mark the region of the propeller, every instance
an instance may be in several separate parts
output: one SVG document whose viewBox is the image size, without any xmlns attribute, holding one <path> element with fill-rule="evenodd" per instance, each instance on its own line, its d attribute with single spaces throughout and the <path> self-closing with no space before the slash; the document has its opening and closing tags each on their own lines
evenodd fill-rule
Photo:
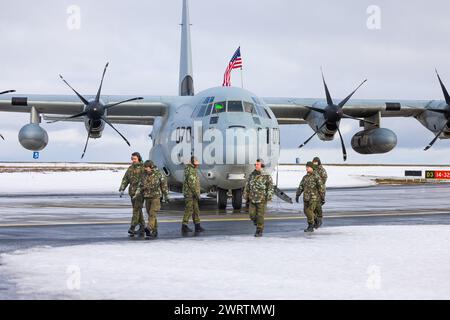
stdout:
<svg viewBox="0 0 450 320">
<path fill-rule="evenodd" d="M 129 142 L 113 125 L 106 117 L 106 112 L 110 109 L 124 103 L 143 99 L 143 97 L 137 97 L 125 100 L 118 102 L 104 105 L 100 98 L 103 82 L 106 71 L 110 63 L 106 63 L 103 72 L 99 88 L 96 95 L 94 100 L 89 101 L 85 98 L 78 92 L 60 75 L 61 80 L 72 90 L 83 103 L 85 106 L 84 111 L 80 113 L 64 118 L 47 122 L 49 123 L 53 123 L 72 119 L 82 117 L 87 117 L 89 120 L 89 126 L 88 133 L 84 149 L 81 158 L 85 155 L 91 132 L 92 132 L 94 122 L 98 121 L 102 121 L 108 125 L 121 136 L 124 141 L 130 146 Z"/>
<path fill-rule="evenodd" d="M 321 113 L 324 117 L 324 121 L 320 127 L 316 127 L 314 134 L 307 139 L 304 143 L 299 146 L 300 149 L 307 144 L 315 135 L 319 133 L 321 129 L 325 126 L 332 128 L 337 130 L 340 138 L 344 162 L 347 158 L 347 155 L 345 146 L 339 127 L 338 123 L 342 118 L 355 120 L 374 125 L 377 125 L 374 122 L 363 119 L 358 118 L 348 115 L 344 113 L 343 108 L 345 105 L 355 93 L 367 80 L 367 78 L 353 90 L 349 95 L 336 105 L 333 101 L 327 85 L 325 79 L 323 72 L 322 73 L 322 78 L 324 86 L 327 104 L 327 105 L 324 109 L 310 106 L 304 106 L 309 110 Z"/>
<path fill-rule="evenodd" d="M 13 93 L 17 91 L 15 90 L 5 90 L 7 91 L 0 92 L 0 95 L 9 93 Z"/>
<path fill-rule="evenodd" d="M 447 124 L 450 119 L 450 96 L 436 68 L 436 73 L 443 93 L 446 104 L 447 104 L 444 109 L 427 108 L 426 110 L 442 114 L 446 117 L 447 121 L 447 123 L 441 128 L 437 134 L 424 150 L 425 151 L 426 151 L 431 148 L 445 129 L 447 126 Z"/>
<path fill-rule="evenodd" d="M 4 94 L 11 93 L 15 92 L 15 90 L 5 90 L 7 91 L 0 92 L 0 95 Z M 0 134 L 0 138 L 3 140 L 5 140 L 3 136 L 3 135 Z"/>
</svg>

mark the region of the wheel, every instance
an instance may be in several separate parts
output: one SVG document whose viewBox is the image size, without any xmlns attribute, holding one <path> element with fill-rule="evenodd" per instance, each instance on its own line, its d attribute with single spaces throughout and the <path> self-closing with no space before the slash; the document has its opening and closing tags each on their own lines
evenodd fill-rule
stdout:
<svg viewBox="0 0 450 320">
<path fill-rule="evenodd" d="M 227 190 L 218 188 L 217 191 L 217 201 L 218 207 L 221 211 L 222 210 L 226 209 L 227 203 Z"/>
<path fill-rule="evenodd" d="M 232 191 L 232 204 L 234 209 L 236 210 L 240 210 L 242 206 L 242 200 L 243 202 L 242 195 L 242 189 L 235 189 L 233 190 Z"/>
</svg>

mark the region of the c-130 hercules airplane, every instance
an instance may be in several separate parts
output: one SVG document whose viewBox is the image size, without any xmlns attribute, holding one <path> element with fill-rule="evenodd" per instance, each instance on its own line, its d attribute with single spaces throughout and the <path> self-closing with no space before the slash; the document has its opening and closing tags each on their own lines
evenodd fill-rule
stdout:
<svg viewBox="0 0 450 320">
<path fill-rule="evenodd" d="M 31 116 L 30 124 L 25 125 L 19 132 L 19 141 L 24 148 L 35 151 L 44 149 L 48 142 L 48 135 L 40 125 L 42 114 L 48 122 L 65 121 L 83 121 L 88 132 L 83 157 L 90 138 L 100 138 L 106 123 L 111 127 L 129 144 L 126 138 L 112 124 L 153 125 L 151 136 L 153 145 L 148 155 L 166 175 L 171 191 L 181 192 L 184 175 L 184 163 L 193 154 L 200 159 L 201 190 L 210 195 L 216 193 L 219 208 L 224 209 L 227 204 L 227 194 L 231 189 L 233 208 L 240 209 L 242 205 L 242 191 L 248 176 L 253 170 L 253 164 L 257 157 L 263 159 L 270 174 L 277 165 L 279 157 L 279 125 L 308 124 L 315 133 L 300 146 L 301 148 L 316 135 L 323 141 L 331 141 L 338 132 L 345 162 L 346 149 L 339 127 L 341 119 L 358 120 L 363 129 L 352 137 L 351 144 L 355 151 L 362 154 L 387 153 L 398 144 L 394 131 L 381 127 L 381 117 L 414 117 L 429 130 L 435 133 L 435 137 L 425 149 L 429 149 L 437 139 L 450 139 L 450 97 L 438 73 L 438 79 L 446 101 L 423 101 L 349 100 L 365 81 L 339 103 L 334 102 L 323 77 L 326 99 L 280 98 L 266 97 L 262 98 L 244 89 L 235 87 L 214 87 L 194 95 L 194 83 L 191 52 L 191 42 L 188 0 L 183 0 L 179 89 L 179 96 L 145 96 L 141 97 L 115 96 L 101 97 L 102 85 L 108 63 L 105 67 L 98 92 L 95 96 L 83 97 L 61 76 L 63 82 L 72 89 L 76 96 L 46 95 L 4 95 L 0 101 L 0 111 L 15 112 L 28 112 Z M 202 144 L 209 141 L 216 146 Z"/>
</svg>

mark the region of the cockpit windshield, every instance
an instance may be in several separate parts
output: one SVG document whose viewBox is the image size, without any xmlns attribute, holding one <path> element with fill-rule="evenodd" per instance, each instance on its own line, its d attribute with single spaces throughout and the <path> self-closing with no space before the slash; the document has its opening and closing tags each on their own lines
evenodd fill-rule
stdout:
<svg viewBox="0 0 450 320">
<path fill-rule="evenodd" d="M 228 107 L 227 111 L 230 112 L 243 112 L 243 110 L 242 101 L 228 101 Z"/>
<path fill-rule="evenodd" d="M 262 104 L 258 104 L 262 102 L 256 98 L 252 98 L 254 102 L 243 101 L 239 100 L 234 100 L 213 102 L 214 97 L 206 97 L 201 103 L 194 112 L 194 115 L 199 118 L 226 112 L 244 112 L 252 114 L 254 116 L 258 116 L 262 118 L 271 118 L 269 114 Z"/>
</svg>

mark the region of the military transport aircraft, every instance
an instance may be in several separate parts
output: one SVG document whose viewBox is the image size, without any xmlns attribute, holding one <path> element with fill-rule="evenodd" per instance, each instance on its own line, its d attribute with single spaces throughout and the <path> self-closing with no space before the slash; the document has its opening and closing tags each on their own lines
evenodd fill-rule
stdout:
<svg viewBox="0 0 450 320">
<path fill-rule="evenodd" d="M 252 145 L 258 149 L 258 156 L 265 160 L 267 172 L 272 172 L 278 163 L 279 153 L 279 125 L 308 124 L 315 133 L 300 146 L 301 148 L 316 135 L 323 141 L 333 140 L 337 132 L 341 142 L 344 161 L 347 155 L 344 142 L 339 128 L 341 119 L 359 120 L 361 131 L 352 136 L 351 145 L 356 152 L 363 154 L 387 153 L 396 146 L 397 140 L 394 132 L 381 126 L 381 117 L 414 117 L 429 130 L 435 133 L 435 137 L 425 149 L 429 149 L 437 139 L 450 139 L 450 97 L 439 75 L 438 79 L 446 101 L 349 100 L 362 84 L 340 102 L 332 98 L 324 77 L 325 99 L 316 99 L 260 97 L 244 89 L 235 87 L 215 87 L 195 94 L 191 52 L 190 26 L 188 0 L 183 0 L 179 86 L 179 96 L 144 96 L 140 97 L 118 96 L 101 97 L 102 85 L 108 63 L 105 67 L 98 92 L 95 96 L 82 96 L 61 76 L 62 80 L 76 95 L 15 95 L 3 96 L 0 100 L 0 111 L 31 113 L 30 122 L 19 131 L 19 141 L 24 148 L 35 151 L 44 149 L 48 142 L 48 135 L 40 125 L 42 114 L 48 122 L 63 121 L 81 121 L 85 123 L 87 137 L 83 153 L 83 157 L 90 138 L 100 138 L 105 124 L 113 128 L 129 145 L 128 141 L 112 124 L 152 125 L 152 145 L 149 156 L 166 175 L 172 191 L 181 192 L 184 165 L 181 160 L 192 154 L 201 156 L 209 152 L 215 158 L 213 162 L 201 161 L 200 170 L 202 192 L 216 195 L 219 208 L 225 208 L 227 204 L 227 194 L 231 190 L 233 207 L 238 210 L 242 204 L 242 190 L 246 179 L 252 170 L 255 159 L 236 150 Z M 205 145 L 201 142 L 214 142 L 223 146 L 225 151 Z M 257 133 L 257 141 L 249 142 L 253 131 Z M 266 152 L 260 157 L 262 148 Z"/>
</svg>

